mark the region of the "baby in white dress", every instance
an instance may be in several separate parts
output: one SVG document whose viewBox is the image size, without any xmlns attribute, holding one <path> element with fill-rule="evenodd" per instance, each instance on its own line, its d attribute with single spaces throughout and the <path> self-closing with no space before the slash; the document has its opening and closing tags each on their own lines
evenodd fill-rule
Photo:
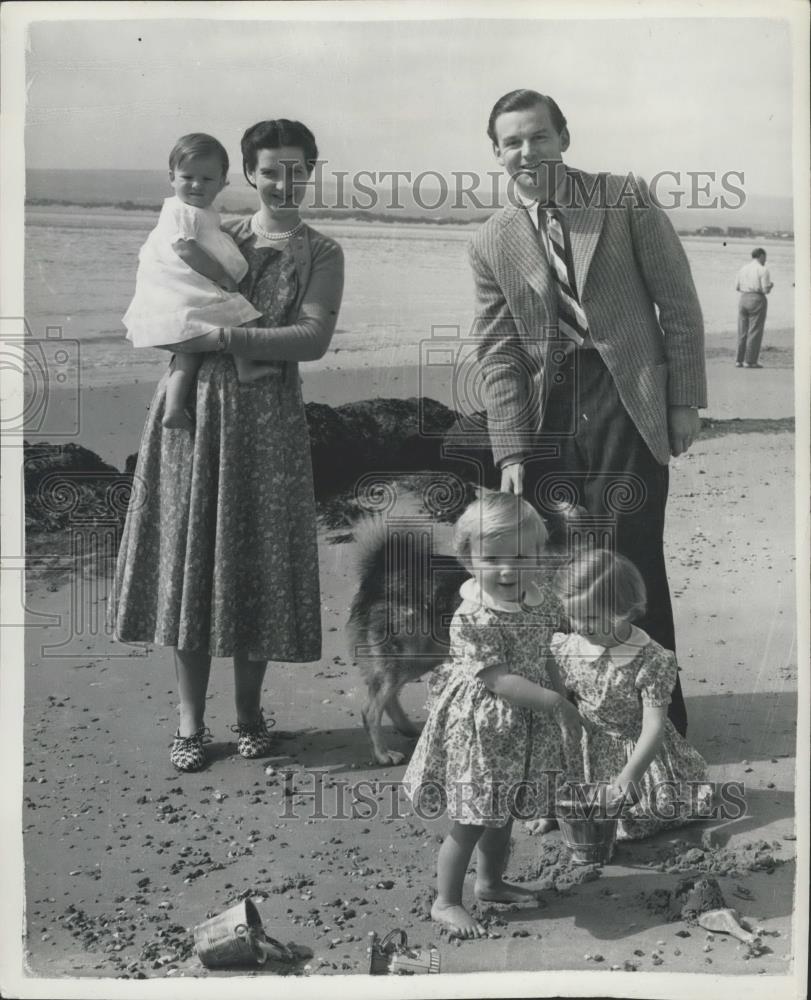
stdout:
<svg viewBox="0 0 811 1000">
<path fill-rule="evenodd" d="M 135 295 L 123 319 L 129 338 L 135 347 L 165 346 L 199 337 L 219 328 L 240 326 L 262 316 L 236 289 L 247 271 L 247 263 L 232 239 L 221 230 L 219 213 L 210 206 L 226 185 L 230 160 L 224 147 L 214 137 L 198 132 L 179 138 L 169 157 L 169 178 L 176 197 L 166 198 L 157 224 L 140 250 Z M 194 424 L 186 409 L 188 397 L 204 354 L 177 354 L 168 380 L 163 423 L 164 427 L 192 429 Z"/>
</svg>

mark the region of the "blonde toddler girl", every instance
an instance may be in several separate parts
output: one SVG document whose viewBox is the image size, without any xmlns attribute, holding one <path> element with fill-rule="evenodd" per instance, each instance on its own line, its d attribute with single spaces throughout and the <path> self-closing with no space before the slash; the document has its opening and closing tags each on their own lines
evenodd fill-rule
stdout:
<svg viewBox="0 0 811 1000">
<path fill-rule="evenodd" d="M 469 939 L 484 935 L 484 928 L 462 904 L 464 877 L 473 851 L 477 849 L 476 897 L 480 900 L 508 903 L 534 898 L 533 891 L 503 881 L 513 817 L 548 815 L 552 807 L 549 776 L 554 787 L 564 776 L 564 743 L 579 749 L 580 721 L 549 664 L 548 643 L 559 614 L 559 604 L 539 576 L 539 564 L 547 536 L 541 517 L 526 501 L 509 493 L 486 493 L 465 510 L 455 528 L 456 553 L 472 575 L 460 589 L 462 601 L 450 625 L 450 661 L 436 680 L 430 713 L 404 777 L 404 785 L 418 812 L 445 804 L 452 826 L 438 853 L 437 894 L 431 910 L 433 919 L 449 927 L 456 936 Z"/>
<path fill-rule="evenodd" d="M 582 752 L 586 781 L 609 783 L 609 799 L 623 816 L 618 823 L 618 839 L 642 838 L 662 829 L 683 824 L 692 816 L 706 816 L 711 809 L 712 787 L 706 783 L 708 765 L 677 731 L 666 716 L 677 671 L 676 657 L 632 623 L 646 608 L 646 590 L 640 573 L 628 559 L 604 549 L 592 549 L 577 555 L 555 575 L 555 588 L 574 632 L 554 634 L 551 646 L 564 686 L 572 693 L 583 722 Z"/>
</svg>

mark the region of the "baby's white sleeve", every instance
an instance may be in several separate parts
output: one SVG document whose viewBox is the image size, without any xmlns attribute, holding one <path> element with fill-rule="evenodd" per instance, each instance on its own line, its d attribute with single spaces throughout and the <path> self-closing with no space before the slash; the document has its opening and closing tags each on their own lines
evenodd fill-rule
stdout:
<svg viewBox="0 0 811 1000">
<path fill-rule="evenodd" d="M 170 225 L 167 229 L 167 234 L 172 242 L 179 240 L 198 240 L 201 231 L 202 213 L 195 208 L 178 201 L 172 207 Z"/>
</svg>

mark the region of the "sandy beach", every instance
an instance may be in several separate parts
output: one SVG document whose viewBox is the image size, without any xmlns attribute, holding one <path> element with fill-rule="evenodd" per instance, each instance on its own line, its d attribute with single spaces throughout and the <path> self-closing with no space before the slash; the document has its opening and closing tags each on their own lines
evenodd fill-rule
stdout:
<svg viewBox="0 0 811 1000">
<path fill-rule="evenodd" d="M 797 685 L 794 602 L 793 416 L 793 372 L 779 343 L 772 341 L 761 371 L 737 371 L 726 351 L 709 359 L 712 424 L 690 452 L 672 462 L 667 551 L 691 741 L 709 761 L 711 780 L 743 782 L 748 813 L 737 820 L 699 824 L 631 846 L 621 845 L 609 867 L 574 869 L 561 859 L 559 834 L 531 838 L 518 824 L 508 876 L 546 885 L 540 906 L 526 911 L 492 906 L 485 914 L 491 936 L 476 946 L 452 944 L 426 919 L 442 822 L 424 824 L 404 805 L 393 811 L 391 786 L 403 769 L 373 766 L 360 718 L 363 689 L 347 653 L 344 627 L 355 584 L 352 541 L 338 544 L 324 527 L 320 544 L 324 648 L 319 664 L 270 667 L 264 701 L 276 720 L 278 741 L 268 760 L 245 761 L 234 752 L 231 667 L 215 661 L 207 718 L 213 737 L 211 766 L 199 774 L 178 775 L 167 761 L 177 705 L 170 649 L 117 646 L 103 628 L 107 582 L 93 575 L 57 575 L 44 558 L 31 563 L 25 585 L 27 620 L 24 825 L 27 905 L 27 965 L 31 976 L 144 977 L 233 975 L 206 971 L 193 952 L 191 928 L 245 896 L 253 897 L 269 935 L 310 948 L 307 973 L 366 974 L 368 932 L 403 927 L 411 943 L 437 943 L 444 971 L 572 970 L 580 975 L 631 971 L 785 975 L 789 970 L 795 864 L 794 786 Z M 120 469 L 137 446 L 152 383 L 83 389 L 78 433 L 70 437 Z M 714 873 L 728 902 L 762 926 L 765 951 L 755 958 L 736 940 L 670 921 L 660 902 L 685 876 Z M 425 394 L 452 405 L 447 384 L 422 382 L 417 368 L 343 370 L 304 372 L 305 398 L 334 405 L 357 399 Z M 358 781 L 367 781 L 375 807 L 352 819 L 352 791 Z M 419 721 L 425 717 L 425 685 L 407 687 L 404 705 Z M 304 972 L 304 960 L 293 970 L 271 963 L 251 976 Z M 408 752 L 410 743 L 387 729 L 389 744 Z"/>
</svg>

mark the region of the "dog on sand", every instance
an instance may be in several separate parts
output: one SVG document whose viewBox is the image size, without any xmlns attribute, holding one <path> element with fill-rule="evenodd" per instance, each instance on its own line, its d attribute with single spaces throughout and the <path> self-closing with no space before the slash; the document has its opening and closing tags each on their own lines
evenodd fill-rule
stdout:
<svg viewBox="0 0 811 1000">
<path fill-rule="evenodd" d="M 459 589 L 469 574 L 456 558 L 438 553 L 429 520 L 424 529 L 395 531 L 380 518 L 368 518 L 357 526 L 355 534 L 358 545 L 357 562 L 359 585 L 351 606 L 348 627 L 350 656 L 357 661 L 368 691 L 367 701 L 362 711 L 363 722 L 371 743 L 374 760 L 383 765 L 395 765 L 404 761 L 405 755 L 386 746 L 380 729 L 384 711 L 401 734 L 415 739 L 420 730 L 408 717 L 398 700 L 402 687 L 438 666 L 448 654 L 450 620 L 460 602 Z"/>
<path fill-rule="evenodd" d="M 399 527 L 381 517 L 369 517 L 356 525 L 358 588 L 352 603 L 347 627 L 350 658 L 357 662 L 369 694 L 361 713 L 375 760 L 382 765 L 396 765 L 405 761 L 405 754 L 387 747 L 381 730 L 384 711 L 401 734 L 416 739 L 420 729 L 408 718 L 399 701 L 399 693 L 405 684 L 438 667 L 448 657 L 450 621 L 461 600 L 458 590 L 471 573 L 452 555 L 444 554 L 434 538 L 433 524 L 427 516 L 421 525 L 419 519 Z M 566 552 L 568 525 L 586 511 L 574 506 L 544 515 L 548 535 L 547 550 L 550 554 Z"/>
</svg>

